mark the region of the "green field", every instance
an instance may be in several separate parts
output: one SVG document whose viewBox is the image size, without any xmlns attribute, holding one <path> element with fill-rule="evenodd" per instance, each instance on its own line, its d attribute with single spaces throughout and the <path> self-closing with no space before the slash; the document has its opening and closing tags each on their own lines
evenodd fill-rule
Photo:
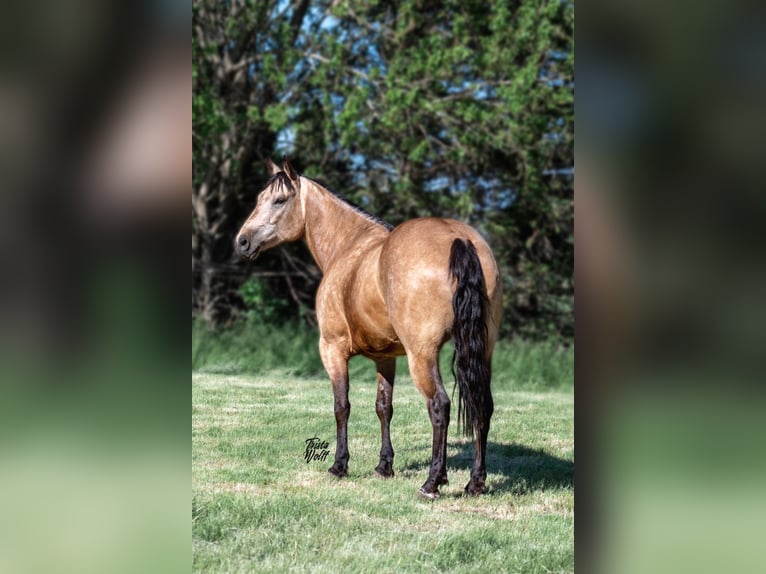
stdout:
<svg viewBox="0 0 766 574">
<path fill-rule="evenodd" d="M 449 485 L 442 487 L 442 497 L 434 502 L 422 501 L 416 493 L 426 477 L 430 460 L 431 427 L 424 403 L 406 374 L 406 361 L 401 358 L 395 387 L 392 432 L 395 478 L 384 480 L 374 474 L 380 446 L 380 427 L 374 408 L 376 389 L 372 364 L 360 358 L 353 362 L 350 396 L 349 448 L 351 454 L 348 477 L 339 482 L 325 471 L 331 464 L 336 442 L 330 381 L 320 376 L 301 376 L 272 370 L 261 373 L 233 367 L 224 354 L 197 356 L 192 378 L 192 467 L 193 569 L 197 572 L 477 572 L 573 572 L 574 489 L 573 395 L 570 348 L 552 355 L 527 349 L 525 362 L 498 357 L 493 385 L 495 411 L 488 449 L 488 494 L 478 498 L 462 496 L 472 462 L 473 448 L 451 425 L 448 449 Z M 329 443 L 326 459 L 305 462 L 306 438 L 317 437 Z M 522 370 L 537 373 L 537 379 L 526 376 Z M 547 366 L 533 366 L 545 358 Z M 501 354 L 515 350 L 509 345 Z"/>
</svg>

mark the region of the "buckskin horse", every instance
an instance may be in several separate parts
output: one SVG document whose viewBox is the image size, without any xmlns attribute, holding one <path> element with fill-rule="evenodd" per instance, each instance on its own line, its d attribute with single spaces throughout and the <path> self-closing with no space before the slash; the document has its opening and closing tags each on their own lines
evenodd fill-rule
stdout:
<svg viewBox="0 0 766 574">
<path fill-rule="evenodd" d="M 340 479 L 348 473 L 347 422 L 350 414 L 348 368 L 349 358 L 359 354 L 374 360 L 377 370 L 377 396 L 375 407 L 381 426 L 380 460 L 375 470 L 382 477 L 393 477 L 393 450 L 390 437 L 396 357 L 406 354 L 413 382 L 425 399 L 433 431 L 432 458 L 428 477 L 418 493 L 429 500 L 439 496 L 439 486 L 448 484 L 446 464 L 447 435 L 451 402 L 444 387 L 438 363 L 440 348 L 452 337 L 454 341 L 453 369 L 458 387 L 458 419 L 467 435 L 475 438 L 475 458 L 465 493 L 474 495 L 486 492 L 486 446 L 494 406 L 490 388 L 492 355 L 501 316 L 502 289 L 497 265 L 489 246 L 476 230 L 458 221 L 439 218 L 412 219 L 394 228 L 331 192 L 317 182 L 298 174 L 287 160 L 280 169 L 270 160 L 266 161 L 271 175 L 253 210 L 235 238 L 235 249 L 240 255 L 252 260 L 264 251 L 282 243 L 304 239 L 323 275 L 316 297 L 316 310 L 320 334 L 320 357 L 332 383 L 337 437 L 335 461 L 328 471 Z"/>
</svg>

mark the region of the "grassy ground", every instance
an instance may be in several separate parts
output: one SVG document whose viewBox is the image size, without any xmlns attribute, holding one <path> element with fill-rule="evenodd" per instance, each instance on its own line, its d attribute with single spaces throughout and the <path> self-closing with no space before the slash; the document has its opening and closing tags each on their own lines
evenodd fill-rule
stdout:
<svg viewBox="0 0 766 574">
<path fill-rule="evenodd" d="M 192 326 L 192 371 L 221 374 L 258 374 L 275 371 L 288 375 L 325 377 L 318 350 L 318 335 L 315 331 L 293 324 L 285 324 L 278 328 L 253 321 L 243 321 L 222 332 L 211 332 L 205 324 L 197 323 Z M 557 343 L 534 343 L 518 340 L 510 342 L 500 340 L 497 345 L 493 361 L 494 384 L 510 385 L 527 390 L 544 390 L 556 388 L 572 388 L 574 374 L 574 348 L 561 348 Z M 370 362 L 358 356 L 351 361 L 349 372 L 351 379 L 369 377 Z M 445 381 L 450 380 L 451 342 L 441 352 L 441 368 Z M 407 374 L 407 362 L 403 358 L 398 361 L 398 374 Z"/>
<path fill-rule="evenodd" d="M 297 376 L 284 371 L 251 372 L 245 364 L 231 364 L 227 355 L 211 352 L 212 344 L 196 341 L 192 355 L 197 367 L 192 376 L 192 461 L 193 570 L 199 572 L 448 572 L 573 572 L 574 481 L 573 396 L 569 354 L 527 346 L 526 358 L 497 357 L 493 387 L 496 407 L 488 452 L 488 495 L 476 498 L 462 496 L 473 457 L 473 447 L 451 427 L 448 450 L 449 485 L 442 488 L 442 497 L 433 503 L 419 499 L 416 493 L 428 473 L 431 431 L 425 405 L 406 374 L 406 361 L 401 360 L 394 396 L 393 440 L 395 478 L 383 481 L 374 474 L 380 446 L 379 422 L 374 410 L 375 392 L 373 364 L 359 358 L 352 367 L 349 477 L 339 482 L 327 473 L 336 446 L 331 386 L 324 376 Z M 326 460 L 305 462 L 306 439 L 315 436 L 329 443 Z M 511 367 L 526 364 L 533 376 Z"/>
</svg>

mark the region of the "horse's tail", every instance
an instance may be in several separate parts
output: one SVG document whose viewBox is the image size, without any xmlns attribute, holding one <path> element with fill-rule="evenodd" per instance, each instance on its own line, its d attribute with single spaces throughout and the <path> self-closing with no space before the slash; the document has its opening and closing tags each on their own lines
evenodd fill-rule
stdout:
<svg viewBox="0 0 766 574">
<path fill-rule="evenodd" d="M 490 313 L 486 285 L 480 261 L 474 244 L 469 240 L 455 239 L 452 244 L 449 262 L 450 273 L 457 283 L 453 299 L 454 320 L 452 330 L 455 350 L 452 361 L 452 369 L 459 392 L 458 413 L 458 423 L 462 425 L 465 434 L 471 436 L 489 423 L 493 408 L 490 386 L 491 372 L 491 359 L 488 355 L 488 334 L 487 321 Z"/>
</svg>

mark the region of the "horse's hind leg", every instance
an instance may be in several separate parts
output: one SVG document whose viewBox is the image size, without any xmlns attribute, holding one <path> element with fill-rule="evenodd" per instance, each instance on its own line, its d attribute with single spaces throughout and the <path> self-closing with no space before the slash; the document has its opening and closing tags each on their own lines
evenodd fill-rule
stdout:
<svg viewBox="0 0 766 574">
<path fill-rule="evenodd" d="M 478 495 L 486 492 L 486 458 L 488 433 L 490 428 L 490 422 L 494 409 L 493 397 L 489 392 L 484 398 L 485 403 L 484 408 L 485 416 L 483 421 L 480 421 L 474 430 L 475 450 L 474 464 L 471 471 L 469 483 L 465 486 L 465 493 L 472 495 Z M 488 343 L 487 358 L 487 362 L 491 376 L 492 355 L 494 346 L 494 334 Z"/>
<path fill-rule="evenodd" d="M 414 384 L 425 397 L 433 431 L 432 458 L 428 479 L 421 487 L 419 493 L 426 498 L 433 499 L 439 496 L 438 486 L 448 483 L 446 465 L 447 432 L 450 418 L 450 400 L 444 388 L 438 365 L 438 348 L 434 352 L 418 355 L 408 355 L 409 365 Z"/>
<path fill-rule="evenodd" d="M 486 492 L 486 460 L 488 436 L 491 418 L 494 410 L 494 404 L 491 392 L 489 389 L 484 397 L 484 419 L 480 421 L 474 430 L 475 436 L 475 456 L 469 483 L 465 486 L 465 493 L 472 495 L 478 495 Z M 501 289 L 497 289 L 493 294 L 490 319 L 487 323 L 487 343 L 485 351 L 485 358 L 488 376 L 491 380 L 492 364 L 492 358 L 498 334 L 498 328 L 502 312 L 502 294 Z"/>
<path fill-rule="evenodd" d="M 376 412 L 381 424 L 381 440 L 380 461 L 375 470 L 378 474 L 384 477 L 390 477 L 394 476 L 393 465 L 394 453 L 390 438 L 390 424 L 393 413 L 392 397 L 396 366 L 396 358 L 391 358 L 376 362 L 377 374 L 377 385 Z"/>
<path fill-rule="evenodd" d="M 476 495 L 485 493 L 487 489 L 485 484 L 486 478 L 486 464 L 487 439 L 490 426 L 490 418 L 494 410 L 492 397 L 489 395 L 486 407 L 488 414 L 486 420 L 475 429 L 475 454 L 474 463 L 471 471 L 469 483 L 465 487 L 466 494 Z"/>
<path fill-rule="evenodd" d="M 323 364 L 330 378 L 332 384 L 334 397 L 334 411 L 336 422 L 336 443 L 335 462 L 327 471 L 339 478 L 346 476 L 348 468 L 349 453 L 347 439 L 347 425 L 350 412 L 350 404 L 348 398 L 349 383 L 348 378 L 348 357 L 336 348 L 327 343 L 324 339 L 320 339 L 320 353 Z"/>
</svg>

